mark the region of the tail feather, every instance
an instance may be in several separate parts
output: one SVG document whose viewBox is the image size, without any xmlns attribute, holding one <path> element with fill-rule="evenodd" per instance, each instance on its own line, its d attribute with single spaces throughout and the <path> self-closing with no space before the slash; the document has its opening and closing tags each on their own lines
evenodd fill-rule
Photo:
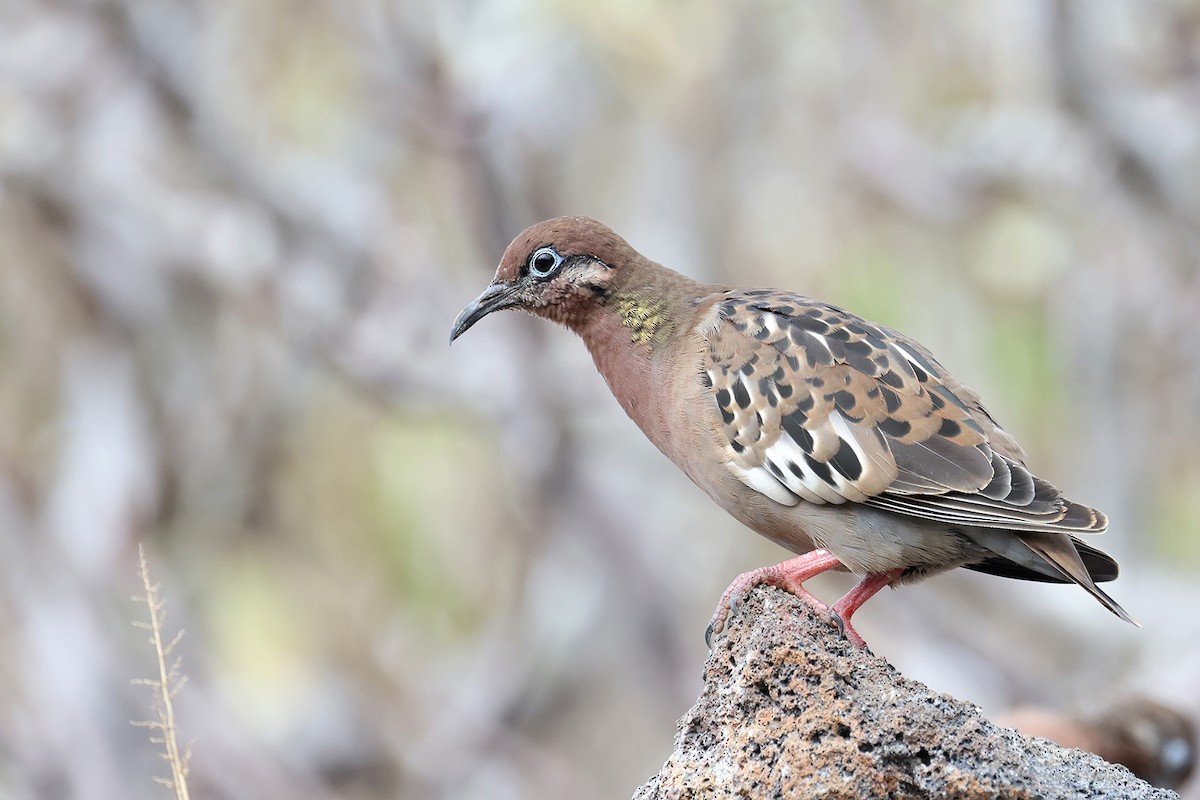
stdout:
<svg viewBox="0 0 1200 800">
<path fill-rule="evenodd" d="M 1065 534 L 1000 530 L 985 528 L 967 528 L 962 531 L 977 544 L 996 554 L 968 567 L 975 570 L 1020 579 L 1078 584 L 1115 615 L 1133 625 L 1139 625 L 1123 608 L 1097 586 L 1095 582 L 1115 579 L 1118 571 L 1116 562 L 1106 554 Z"/>
<path fill-rule="evenodd" d="M 1026 560 L 1032 562 L 1033 566 L 1022 564 L 999 555 L 994 555 L 974 564 L 964 565 L 968 569 L 1007 578 L 1030 581 L 1057 583 L 1075 583 L 1068 577 L 1064 577 L 1062 572 L 1051 567 L 1041 558 L 1026 552 Z M 1119 566 L 1111 556 L 1071 536 L 1074 545 L 1087 571 L 1094 582 L 1099 583 L 1115 580 L 1119 575 Z"/>
<path fill-rule="evenodd" d="M 1069 581 L 1078 584 L 1114 614 L 1129 623 L 1140 626 L 1122 607 L 1096 585 L 1071 539 L 1063 534 L 1038 533 L 1020 533 L 1016 538 L 1034 554 Z"/>
</svg>

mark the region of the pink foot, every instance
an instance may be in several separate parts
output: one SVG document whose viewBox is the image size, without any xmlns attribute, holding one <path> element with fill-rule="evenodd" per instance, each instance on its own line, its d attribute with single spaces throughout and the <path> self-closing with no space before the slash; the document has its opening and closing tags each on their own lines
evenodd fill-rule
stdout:
<svg viewBox="0 0 1200 800">
<path fill-rule="evenodd" d="M 802 583 L 812 577 L 828 570 L 843 566 L 839 560 L 827 551 L 819 549 L 776 565 L 761 568 L 739 575 L 724 592 L 717 609 L 705 632 L 705 640 L 711 649 L 712 634 L 721 632 L 730 614 L 734 612 L 750 590 L 760 584 L 772 585 L 789 592 L 808 603 L 821 612 L 828 612 L 843 635 L 858 649 L 865 649 L 866 643 L 851 624 L 851 617 L 865 602 L 904 573 L 902 569 L 867 575 L 830 608 L 805 589 Z"/>
<path fill-rule="evenodd" d="M 867 648 L 865 641 L 857 632 L 851 624 L 851 617 L 867 600 L 902 574 L 903 569 L 896 569 L 888 572 L 869 575 L 865 577 L 832 606 L 830 612 L 839 629 L 854 646 L 859 649 Z"/>
<path fill-rule="evenodd" d="M 730 613 L 734 612 L 750 590 L 760 584 L 772 585 L 789 592 L 823 612 L 829 611 L 829 607 L 806 590 L 801 584 L 812 577 L 828 570 L 843 566 L 839 560 L 827 551 L 818 549 L 776 565 L 757 569 L 739 575 L 724 592 L 716 610 L 705 632 L 705 642 L 711 647 L 712 634 L 721 632 Z"/>
</svg>

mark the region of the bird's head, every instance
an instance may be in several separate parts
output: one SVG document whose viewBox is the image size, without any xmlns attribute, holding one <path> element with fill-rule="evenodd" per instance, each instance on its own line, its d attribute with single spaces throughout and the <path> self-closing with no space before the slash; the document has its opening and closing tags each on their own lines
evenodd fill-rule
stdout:
<svg viewBox="0 0 1200 800">
<path fill-rule="evenodd" d="M 452 342 L 490 312 L 512 307 L 578 330 L 618 283 L 623 267 L 641 258 L 621 237 L 599 222 L 585 217 L 560 217 L 535 224 L 518 235 L 507 247 L 491 284 L 455 320 L 450 336 Z"/>
</svg>

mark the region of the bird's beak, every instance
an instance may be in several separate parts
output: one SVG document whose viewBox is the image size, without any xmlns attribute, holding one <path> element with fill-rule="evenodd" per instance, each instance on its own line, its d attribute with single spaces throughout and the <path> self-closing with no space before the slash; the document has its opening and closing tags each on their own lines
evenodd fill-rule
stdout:
<svg viewBox="0 0 1200 800">
<path fill-rule="evenodd" d="M 450 335 L 451 343 L 465 332 L 477 322 L 489 313 L 516 305 L 519 301 L 514 296 L 513 287 L 502 283 L 492 283 L 471 303 L 459 314 L 454 323 Z"/>
</svg>

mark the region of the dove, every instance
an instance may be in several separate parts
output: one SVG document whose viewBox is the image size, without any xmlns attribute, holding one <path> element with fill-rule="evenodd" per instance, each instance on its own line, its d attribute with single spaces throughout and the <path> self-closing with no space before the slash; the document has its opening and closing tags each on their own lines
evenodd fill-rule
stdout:
<svg viewBox="0 0 1200 800">
<path fill-rule="evenodd" d="M 728 615 L 751 588 L 766 583 L 787 590 L 827 613 L 858 648 L 866 645 L 851 623 L 854 613 L 883 587 L 909 584 L 958 567 L 1008 578 L 1078 585 L 1120 619 L 1136 624 L 1123 608 L 1096 585 L 1118 577 L 1117 561 L 1080 538 L 1107 530 L 1105 514 L 1064 497 L 1058 488 L 1032 471 L 1022 448 L 985 408 L 979 396 L 954 378 L 924 346 L 903 334 L 828 303 L 793 292 L 767 288 L 744 289 L 698 282 L 648 259 L 602 223 L 583 217 L 559 217 L 530 226 L 507 246 L 491 284 L 453 322 L 451 342 L 492 312 L 513 308 L 562 325 L 580 335 L 617 402 L 653 444 L 717 504 L 744 525 L 795 554 L 794 558 L 739 575 L 724 592 L 705 637 L 722 630 Z M 848 571 L 861 580 L 830 607 L 804 589 L 804 581 L 829 570 Z"/>
</svg>

